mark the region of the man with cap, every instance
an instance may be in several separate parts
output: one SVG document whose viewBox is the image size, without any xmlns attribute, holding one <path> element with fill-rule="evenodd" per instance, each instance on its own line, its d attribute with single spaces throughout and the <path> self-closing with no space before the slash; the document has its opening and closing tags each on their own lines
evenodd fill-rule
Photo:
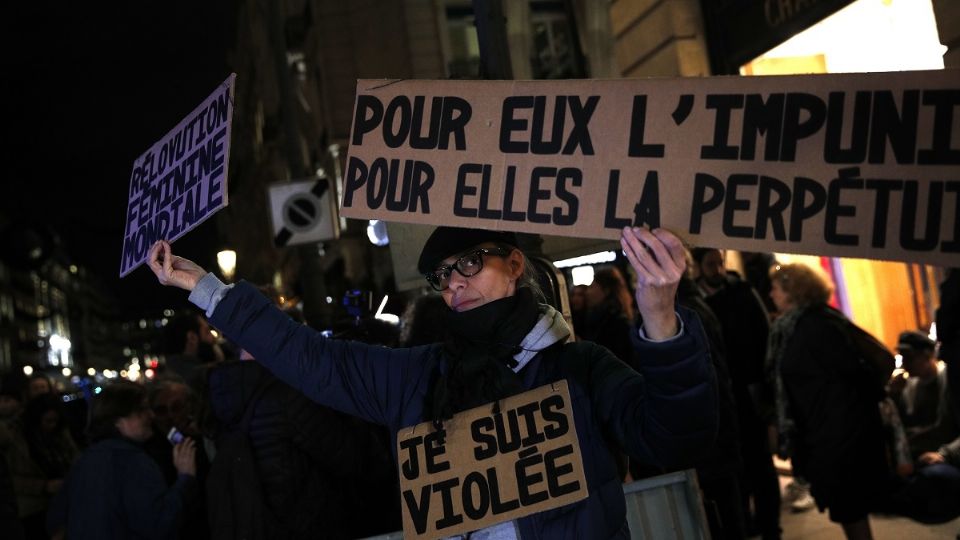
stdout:
<svg viewBox="0 0 960 540">
<path fill-rule="evenodd" d="M 539 302 L 536 281 L 513 233 L 439 226 L 427 240 L 417 266 L 450 309 L 446 317 L 451 336 L 445 343 L 410 348 L 392 349 L 325 338 L 309 328 L 291 321 L 245 281 L 227 287 L 194 263 L 173 254 L 167 241 L 153 245 L 147 261 L 161 283 L 191 290 L 190 300 L 205 310 L 212 323 L 280 378 L 317 402 L 388 427 L 394 436 L 403 428 L 431 420 L 438 429 L 455 414 L 563 379 L 567 380 L 589 497 L 577 502 L 485 528 L 477 537 L 504 539 L 521 538 L 601 538 L 628 537 L 625 502 L 610 439 L 633 455 L 642 456 L 656 466 L 675 467 L 691 463 L 714 439 L 717 424 L 716 385 L 701 324 L 693 313 L 674 307 L 677 285 L 686 265 L 681 240 L 667 231 L 624 228 L 620 245 L 637 274 L 636 300 L 643 322 L 632 334 L 639 373 L 601 347 L 589 342 L 569 342 L 570 331 L 559 312 Z"/>
<path fill-rule="evenodd" d="M 950 391 L 946 368 L 935 357 L 936 343 L 924 334 L 916 331 L 904 331 L 899 335 L 897 349 L 902 358 L 902 365 L 909 377 L 895 379 L 890 386 L 890 391 L 897 405 L 908 439 L 911 452 L 916 462 L 917 472 L 895 498 L 901 501 L 904 512 L 916 518 L 927 521 L 945 521 L 960 515 L 960 427 L 950 405 Z"/>
<path fill-rule="evenodd" d="M 916 331 L 904 331 L 898 337 L 897 350 L 902 358 L 902 366 L 909 378 L 896 378 L 890 386 L 892 396 L 897 405 L 909 442 L 913 457 L 923 463 L 942 461 L 942 456 L 936 455 L 942 445 L 954 439 L 960 434 L 950 407 L 950 392 L 945 366 L 936 359 L 935 352 L 936 343 L 924 334 Z"/>
</svg>

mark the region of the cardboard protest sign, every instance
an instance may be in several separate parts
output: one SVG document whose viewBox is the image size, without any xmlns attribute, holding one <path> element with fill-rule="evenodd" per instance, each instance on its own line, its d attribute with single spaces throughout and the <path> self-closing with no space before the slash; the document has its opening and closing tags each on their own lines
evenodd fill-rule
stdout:
<svg viewBox="0 0 960 540">
<path fill-rule="evenodd" d="M 144 262 L 148 251 L 155 241 L 162 239 L 173 241 L 194 228 L 227 205 L 227 185 L 235 74 L 231 74 L 218 88 L 175 127 L 139 157 L 135 160 L 130 180 L 120 271 L 120 277 L 125 276 Z"/>
<path fill-rule="evenodd" d="M 666 226 L 694 244 L 752 251 L 771 251 L 923 262 L 960 267 L 960 70 L 913 72 L 759 77 L 537 81 L 359 81 L 341 210 L 343 216 L 423 224 L 442 224 L 577 237 L 617 239 L 624 225 Z"/>
<path fill-rule="evenodd" d="M 404 538 L 439 538 L 473 531 L 498 523 L 572 503 L 585 498 L 588 494 L 574 421 L 570 396 L 566 381 L 559 381 L 501 401 L 500 412 L 494 412 L 491 404 L 468 410 L 443 423 L 443 429 L 438 432 L 430 421 L 398 432 L 398 454 L 402 501 Z"/>
</svg>

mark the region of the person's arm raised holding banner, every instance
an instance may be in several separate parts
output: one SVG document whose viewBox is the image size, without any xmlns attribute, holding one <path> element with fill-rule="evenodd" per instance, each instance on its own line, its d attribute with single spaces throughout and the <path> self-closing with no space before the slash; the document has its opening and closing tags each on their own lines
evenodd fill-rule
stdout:
<svg viewBox="0 0 960 540">
<path fill-rule="evenodd" d="M 426 469 L 444 470 L 456 454 L 480 455 L 482 446 L 445 449 L 443 436 L 455 442 L 460 413 L 493 403 L 498 430 L 474 429 L 472 441 L 491 440 L 504 456 L 512 442 L 520 446 L 516 467 L 520 502 L 475 471 L 450 481 L 461 487 L 445 490 L 438 484 L 403 494 L 405 532 L 443 536 L 483 528 L 498 538 L 607 538 L 627 535 L 624 497 L 614 457 L 604 435 L 612 436 L 627 452 L 664 467 L 686 466 L 711 443 L 717 427 L 715 379 L 700 321 L 691 312 L 675 307 L 675 294 L 685 263 L 681 241 L 667 230 L 623 229 L 620 243 L 637 274 L 636 299 L 644 324 L 632 333 L 639 374 L 603 348 L 589 342 L 567 342 L 571 332 L 560 313 L 542 302 L 536 280 L 512 232 L 438 227 L 426 242 L 417 267 L 450 308 L 445 321 L 453 336 L 445 343 L 405 349 L 391 349 L 323 338 L 320 333 L 292 321 L 245 281 L 228 286 L 192 262 L 174 255 L 165 240 L 153 245 L 147 261 L 161 283 L 191 291 L 190 300 L 205 310 L 212 323 L 280 378 L 319 403 L 388 426 L 392 433 L 404 435 L 423 422 L 432 422 L 431 433 L 444 430 L 434 447 L 425 442 Z M 565 422 L 539 425 L 521 408 L 502 415 L 499 404 L 509 397 L 562 382 L 569 390 L 568 400 L 561 407 L 574 427 L 586 486 L 578 501 L 561 506 L 527 505 L 528 500 L 554 497 L 555 488 L 575 485 L 550 476 L 549 431 Z M 402 476 L 417 464 L 413 449 L 400 455 Z M 546 469 L 523 468 L 535 454 Z M 545 419 L 550 411 L 546 399 L 540 403 Z M 559 475 L 571 470 L 565 465 L 551 469 Z M 417 530 L 406 531 L 411 518 Z M 489 467 L 487 476 L 501 473 Z"/>
</svg>

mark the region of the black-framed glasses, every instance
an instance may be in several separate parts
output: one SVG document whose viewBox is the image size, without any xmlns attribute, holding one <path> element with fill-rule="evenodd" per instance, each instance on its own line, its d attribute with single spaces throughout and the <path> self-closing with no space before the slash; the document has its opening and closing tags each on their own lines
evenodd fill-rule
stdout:
<svg viewBox="0 0 960 540">
<path fill-rule="evenodd" d="M 441 291 L 446 290 L 449 286 L 451 276 L 454 269 L 463 276 L 468 277 L 474 276 L 483 269 L 483 255 L 491 255 L 503 257 L 508 256 L 511 251 L 503 248 L 496 247 L 494 248 L 480 248 L 473 250 L 462 256 L 451 265 L 442 265 L 432 272 L 424 275 L 426 279 L 433 289 L 437 291 Z"/>
</svg>

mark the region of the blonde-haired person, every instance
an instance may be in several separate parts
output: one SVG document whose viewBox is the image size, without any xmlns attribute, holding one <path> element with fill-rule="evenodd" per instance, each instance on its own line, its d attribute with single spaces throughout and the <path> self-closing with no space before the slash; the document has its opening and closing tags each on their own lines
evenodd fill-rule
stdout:
<svg viewBox="0 0 960 540">
<path fill-rule="evenodd" d="M 812 494 L 820 511 L 828 508 L 830 520 L 841 525 L 848 539 L 872 539 L 868 514 L 880 502 L 887 474 L 882 423 L 875 396 L 871 395 L 846 332 L 849 322 L 841 313 L 828 305 L 833 287 L 820 273 L 799 263 L 774 267 L 771 271 L 772 289 L 770 295 L 780 314 L 771 327 L 768 358 L 776 390 L 776 415 L 780 441 L 779 454 L 790 455 L 795 472 L 810 482 Z"/>
</svg>

